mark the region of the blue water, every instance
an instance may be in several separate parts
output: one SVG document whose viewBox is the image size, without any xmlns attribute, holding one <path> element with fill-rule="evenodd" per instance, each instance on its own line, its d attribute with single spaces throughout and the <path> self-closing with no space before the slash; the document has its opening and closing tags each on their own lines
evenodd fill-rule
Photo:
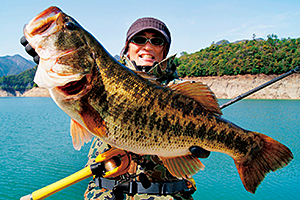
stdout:
<svg viewBox="0 0 300 200">
<path fill-rule="evenodd" d="M 55 105 L 51 98 L 0 98 L 0 133 L 1 137 L 0 144 L 1 171 L 0 176 L 0 199 L 18 199 L 23 196 L 63 178 L 81 169 L 86 164 L 89 144 L 79 151 L 73 149 L 69 130 L 70 118 Z M 294 155 L 294 160 L 286 167 L 273 173 L 268 174 L 254 195 L 245 190 L 238 175 L 232 159 L 228 156 L 220 153 L 212 153 L 209 158 L 201 160 L 207 168 L 194 176 L 198 189 L 194 195 L 194 199 L 225 199 L 269 199 L 276 200 L 299 199 L 300 195 L 300 143 L 299 139 L 300 133 L 300 100 L 244 100 L 224 109 L 224 117 L 247 129 L 261 132 L 278 140 L 289 147 Z M 83 199 L 83 194 L 89 180 L 84 180 L 46 199 L 67 200 Z M 227 100 L 220 100 L 221 105 Z"/>
<path fill-rule="evenodd" d="M 56 106 L 51 98 L 0 98 L 0 133 L 1 137 L 0 150 L 0 156 L 1 160 L 0 165 L 1 169 L 0 182 L 0 199 L 17 199 L 36 190 L 59 180 L 83 168 L 87 160 L 87 156 L 89 148 L 88 145 L 79 152 L 74 150 L 69 132 L 70 118 Z M 89 181 L 85 180 L 55 194 L 47 199 L 62 199 L 71 200 L 82 199 L 83 194 Z"/>
</svg>

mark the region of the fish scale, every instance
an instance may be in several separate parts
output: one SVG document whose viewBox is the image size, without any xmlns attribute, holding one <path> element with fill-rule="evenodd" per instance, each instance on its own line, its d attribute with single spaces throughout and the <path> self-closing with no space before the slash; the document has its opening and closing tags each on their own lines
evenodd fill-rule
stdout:
<svg viewBox="0 0 300 200">
<path fill-rule="evenodd" d="M 198 158 L 189 152 L 189 147 L 198 146 L 209 151 L 224 153 L 232 157 L 245 189 L 250 192 L 254 193 L 266 174 L 286 166 L 293 159 L 293 155 L 289 148 L 275 140 L 263 134 L 243 129 L 221 117 L 222 112 L 212 91 L 205 84 L 186 82 L 172 85 L 168 87 L 161 86 L 152 75 L 142 72 L 132 71 L 115 60 L 93 36 L 81 27 L 79 23 L 56 7 L 50 7 L 38 15 L 25 26 L 24 33 L 27 40 L 41 58 L 34 80 L 40 87 L 48 88 L 53 99 L 58 106 L 71 117 L 71 134 L 74 146 L 77 150 L 85 143 L 95 136 L 115 147 L 138 154 L 156 155 L 173 176 L 180 178 L 187 178 L 195 174 L 204 167 Z"/>
</svg>

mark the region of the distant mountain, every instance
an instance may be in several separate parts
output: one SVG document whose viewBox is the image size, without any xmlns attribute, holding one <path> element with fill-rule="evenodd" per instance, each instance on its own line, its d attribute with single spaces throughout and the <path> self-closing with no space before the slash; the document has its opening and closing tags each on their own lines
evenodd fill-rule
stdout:
<svg viewBox="0 0 300 200">
<path fill-rule="evenodd" d="M 246 40 L 250 40 L 248 39 L 238 40 L 233 42 L 229 42 L 227 39 L 223 39 L 213 44 L 218 45 L 226 45 L 232 43 L 232 44 L 236 44 L 242 42 L 242 43 L 248 41 Z M 255 38 L 256 41 L 264 41 L 264 39 L 262 38 Z"/>
<path fill-rule="evenodd" d="M 245 43 L 248 39 L 244 39 L 240 40 L 237 40 L 231 43 L 236 44 L 237 44 L 241 42 L 241 43 Z"/>
<path fill-rule="evenodd" d="M 28 69 L 33 68 L 36 64 L 32 61 L 30 61 L 17 54 L 13 56 L 8 56 L 0 57 L 0 77 L 10 75 L 15 75 L 20 73 Z"/>
<path fill-rule="evenodd" d="M 221 40 L 215 43 L 215 45 L 226 45 L 230 43 L 228 40 L 224 39 L 222 40 Z"/>
<path fill-rule="evenodd" d="M 114 57 L 115 59 L 119 61 L 121 59 L 119 55 L 117 53 Z"/>
</svg>

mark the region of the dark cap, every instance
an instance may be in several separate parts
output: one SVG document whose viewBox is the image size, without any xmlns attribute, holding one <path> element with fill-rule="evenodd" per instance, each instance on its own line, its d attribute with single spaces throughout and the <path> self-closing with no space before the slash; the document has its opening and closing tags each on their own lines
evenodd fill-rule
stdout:
<svg viewBox="0 0 300 200">
<path fill-rule="evenodd" d="M 161 33 L 165 38 L 168 44 L 171 44 L 171 36 L 169 31 L 166 25 L 161 21 L 157 19 L 148 17 L 144 17 L 146 18 L 141 18 L 137 20 L 132 24 L 127 32 L 126 39 L 126 41 L 129 41 L 133 36 L 142 31 L 149 29 L 153 29 Z"/>
<path fill-rule="evenodd" d="M 165 23 L 157 19 L 149 17 L 144 17 L 146 18 L 140 18 L 135 21 L 129 28 L 126 35 L 126 39 L 125 43 L 127 44 L 127 42 L 131 40 L 133 36 L 142 31 L 149 29 L 155 30 L 162 34 L 168 44 L 168 47 L 170 47 L 171 41 L 171 36 L 170 32 Z M 126 53 L 127 49 L 128 49 L 126 45 L 123 50 L 123 53 Z"/>
</svg>

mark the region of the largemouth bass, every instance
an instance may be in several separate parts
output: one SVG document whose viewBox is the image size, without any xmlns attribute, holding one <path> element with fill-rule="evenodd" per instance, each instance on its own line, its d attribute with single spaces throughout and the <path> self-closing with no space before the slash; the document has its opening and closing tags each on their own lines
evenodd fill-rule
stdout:
<svg viewBox="0 0 300 200">
<path fill-rule="evenodd" d="M 186 178 L 193 175 L 204 167 L 199 159 L 190 153 L 189 149 L 194 146 L 198 146 L 210 151 L 225 153 L 233 158 L 244 187 L 251 193 L 255 193 L 256 189 L 267 173 L 274 171 L 287 165 L 293 158 L 292 152 L 284 145 L 261 133 L 245 130 L 222 118 L 218 104 L 214 95 L 207 86 L 201 83 L 181 83 L 168 87 L 162 86 L 150 75 L 140 72 L 135 72 L 127 68 L 114 59 L 96 39 L 79 25 L 73 18 L 65 14 L 58 7 L 50 7 L 38 15 L 27 24 L 24 29 L 24 34 L 29 43 L 36 51 L 40 57 L 40 62 L 34 80 L 40 87 L 48 88 L 53 99 L 59 107 L 71 117 L 71 133 L 76 150 L 95 135 L 112 146 L 139 154 L 158 155 L 171 174 L 179 178 Z"/>
</svg>

